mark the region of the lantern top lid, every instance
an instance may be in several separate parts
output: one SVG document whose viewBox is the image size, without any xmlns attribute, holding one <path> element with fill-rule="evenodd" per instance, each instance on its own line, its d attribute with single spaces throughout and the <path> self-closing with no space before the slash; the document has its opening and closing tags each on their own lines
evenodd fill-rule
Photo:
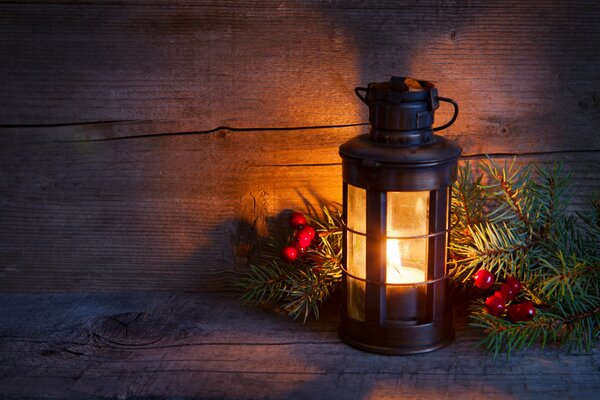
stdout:
<svg viewBox="0 0 600 400">
<path fill-rule="evenodd" d="M 364 99 L 360 96 L 367 105 L 376 101 L 385 101 L 394 104 L 402 102 L 419 101 L 425 101 L 429 99 L 433 96 L 437 95 L 437 90 L 434 83 L 430 81 L 420 80 L 407 77 L 402 77 L 392 76 L 388 82 L 376 82 L 370 83 L 366 89 L 366 95 Z"/>
<path fill-rule="evenodd" d="M 389 166 L 398 165 L 402 165 L 407 167 L 430 166 L 438 165 L 455 162 L 459 157 L 461 153 L 461 148 L 452 141 L 437 135 L 433 135 L 432 139 L 425 145 L 417 146 L 405 146 L 399 147 L 373 141 L 368 134 L 362 134 L 352 138 L 340 146 L 339 151 L 340 156 L 345 159 L 352 159 L 359 163 L 369 162 L 385 164 Z"/>
<path fill-rule="evenodd" d="M 461 149 L 452 141 L 434 134 L 434 131 L 446 128 L 454 122 L 458 113 L 458 105 L 451 99 L 440 97 L 433 82 L 393 76 L 388 82 L 370 83 L 367 88 L 357 87 L 355 91 L 358 97 L 369 106 L 369 120 L 372 126 L 369 133 L 352 138 L 340 146 L 339 153 L 343 159 L 366 165 L 370 163 L 384 164 L 382 166 L 410 168 L 428 166 L 434 166 L 455 163 L 461 153 Z M 451 103 L 454 108 L 454 114 L 451 120 L 443 126 L 433 128 L 434 112 L 439 106 L 440 101 Z"/>
<path fill-rule="evenodd" d="M 458 112 L 458 105 L 453 100 L 437 96 L 438 92 L 433 82 L 403 77 L 394 77 L 386 82 L 379 82 L 370 83 L 367 88 L 361 87 L 355 88 L 355 93 L 369 108 L 369 119 L 371 127 L 369 135 L 373 141 L 401 147 L 427 144 L 433 140 L 433 132 L 449 127 L 456 119 Z M 441 126 L 433 128 L 435 110 L 440 107 L 440 101 L 450 102 L 454 108 L 454 114 L 449 122 Z"/>
</svg>

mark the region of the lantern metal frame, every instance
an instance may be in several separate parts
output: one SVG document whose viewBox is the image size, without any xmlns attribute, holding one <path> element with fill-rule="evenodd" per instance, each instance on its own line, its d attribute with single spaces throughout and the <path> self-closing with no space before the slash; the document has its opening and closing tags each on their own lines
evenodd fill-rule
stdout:
<svg viewBox="0 0 600 400">
<path fill-rule="evenodd" d="M 370 108 L 370 133 L 357 136 L 342 144 L 339 152 L 342 159 L 344 237 L 342 295 L 343 301 L 339 334 L 346 343 L 365 351 L 386 354 L 413 354 L 431 351 L 446 345 L 454 338 L 451 307 L 447 299 L 447 277 L 446 264 L 449 223 L 450 186 L 456 178 L 457 164 L 461 149 L 452 142 L 432 132 L 453 124 L 458 112 L 458 106 L 453 100 L 437 96 L 437 89 L 429 82 L 419 81 L 425 90 L 419 91 L 406 91 L 405 78 L 393 77 L 389 83 L 370 84 L 368 88 L 357 88 L 356 93 Z M 413 236 L 387 236 L 387 192 L 429 191 L 428 234 Z M 388 239 L 409 240 L 428 239 L 426 279 L 421 282 L 386 283 L 386 244 Z M 386 304 L 390 301 L 388 287 L 425 287 L 426 298 L 418 317 L 410 320 L 388 318 Z M 366 233 L 348 227 L 348 185 L 366 190 Z M 365 236 L 366 276 L 362 277 L 351 273 L 347 267 L 348 233 Z M 364 282 L 365 300 L 364 321 L 348 314 L 348 280 Z M 454 114 L 451 121 L 438 128 L 432 128 L 434 112 L 440 101 L 446 101 L 454 105 Z"/>
</svg>

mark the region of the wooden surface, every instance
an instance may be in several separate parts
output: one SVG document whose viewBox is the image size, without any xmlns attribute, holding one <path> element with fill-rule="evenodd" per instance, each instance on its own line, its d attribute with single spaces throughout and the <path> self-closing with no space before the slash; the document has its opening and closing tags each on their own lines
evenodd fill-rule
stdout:
<svg viewBox="0 0 600 400">
<path fill-rule="evenodd" d="M 538 399 L 542 398 L 593 399 L 600 390 L 600 350 L 584 355 L 571 355 L 557 349 L 525 351 L 514 355 L 508 362 L 502 355 L 495 360 L 475 346 L 479 336 L 459 322 L 456 341 L 446 348 L 424 355 L 399 357 L 374 355 L 357 351 L 339 341 L 337 334 L 338 317 L 336 305 L 327 306 L 321 320 L 304 325 L 290 320 L 286 316 L 239 305 L 233 295 L 217 294 L 147 293 L 136 294 L 0 294 L 0 396 L 4 399 L 37 398 L 93 399 L 98 398 L 232 398 L 381 399 L 387 398 L 420 399 Z"/>
<path fill-rule="evenodd" d="M 462 108 L 457 123 L 443 133 L 459 142 L 467 156 L 478 159 L 485 153 L 550 163 L 561 160 L 573 174 L 574 210 L 584 206 L 592 191 L 600 191 L 600 4 L 596 1 L 532 2 L 364 1 L 235 1 L 213 2 L 181 0 L 167 2 L 131 1 L 29 2 L 0 1 L 0 215 L 0 291 L 179 290 L 220 290 L 229 287 L 245 269 L 253 247 L 286 211 L 341 200 L 338 145 L 367 127 L 351 125 L 367 121 L 366 107 L 354 97 L 353 88 L 397 74 L 436 80 L 442 95 L 456 99 Z M 447 119 L 450 110 L 439 109 L 438 124 Z M 333 125 L 341 127 L 312 129 L 306 127 Z"/>
</svg>

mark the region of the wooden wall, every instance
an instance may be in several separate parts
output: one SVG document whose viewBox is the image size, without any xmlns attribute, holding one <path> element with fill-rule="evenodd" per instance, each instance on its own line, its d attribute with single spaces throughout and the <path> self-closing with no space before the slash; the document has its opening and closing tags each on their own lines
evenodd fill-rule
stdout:
<svg viewBox="0 0 600 400">
<path fill-rule="evenodd" d="M 479 158 L 486 153 L 551 163 L 560 159 L 573 174 L 573 209 L 580 208 L 600 185 L 600 2 L 594 1 L 315 1 L 71 1 L 0 2 L 0 291 L 74 291 L 138 289 L 226 290 L 246 267 L 248 250 L 282 211 L 341 200 L 338 145 L 366 129 L 367 110 L 354 96 L 352 88 L 400 74 L 437 81 L 441 94 L 460 102 L 460 119 L 444 134 L 458 141 L 467 157 Z M 437 116 L 440 122 L 448 118 L 450 110 L 441 109 Z"/>
</svg>

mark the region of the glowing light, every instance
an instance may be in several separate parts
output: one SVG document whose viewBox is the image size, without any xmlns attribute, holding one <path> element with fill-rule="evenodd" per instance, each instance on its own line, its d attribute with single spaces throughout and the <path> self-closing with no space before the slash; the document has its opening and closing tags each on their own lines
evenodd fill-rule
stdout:
<svg viewBox="0 0 600 400">
<path fill-rule="evenodd" d="M 387 256 L 386 283 L 412 283 L 425 281 L 425 270 L 406 266 L 402 264 L 401 249 L 397 240 L 388 239 L 386 245 L 387 249 L 386 258 Z"/>
</svg>

